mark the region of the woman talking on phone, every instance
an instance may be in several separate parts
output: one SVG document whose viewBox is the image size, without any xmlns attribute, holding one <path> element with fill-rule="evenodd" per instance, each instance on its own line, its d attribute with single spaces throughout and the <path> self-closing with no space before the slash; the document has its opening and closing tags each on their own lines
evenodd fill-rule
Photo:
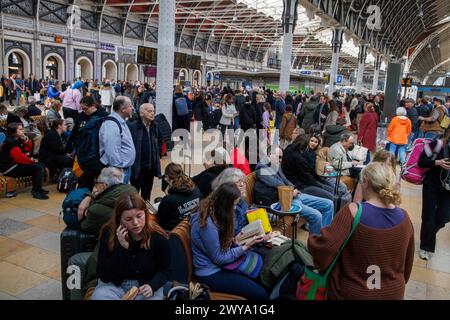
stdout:
<svg viewBox="0 0 450 320">
<path fill-rule="evenodd" d="M 149 218 L 149 212 L 143 199 L 136 193 L 125 193 L 117 200 L 113 215 L 109 223 L 104 226 L 101 232 L 97 270 L 99 281 L 92 296 L 92 300 L 119 300 L 133 287 L 138 287 L 138 294 L 135 300 L 163 300 L 163 286 L 169 279 L 170 273 L 169 269 L 170 263 L 170 249 L 164 230 Z"/>
<path fill-rule="evenodd" d="M 450 221 L 450 130 L 448 129 L 443 141 L 443 147 L 435 159 L 429 158 L 424 151 L 420 157 L 418 163 L 421 168 L 431 168 L 425 174 L 422 192 L 423 196 L 422 205 L 422 219 L 420 235 L 420 248 L 419 255 L 421 259 L 426 260 L 430 259 L 435 250 L 436 236 L 437 232 L 442 228 Z M 431 150 L 434 150 L 438 140 L 435 140 L 430 143 Z"/>
</svg>

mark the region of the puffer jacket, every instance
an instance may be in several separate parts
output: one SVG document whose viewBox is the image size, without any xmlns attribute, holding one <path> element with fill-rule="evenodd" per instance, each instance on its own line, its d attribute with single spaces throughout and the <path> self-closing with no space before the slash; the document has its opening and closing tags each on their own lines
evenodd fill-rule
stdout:
<svg viewBox="0 0 450 320">
<path fill-rule="evenodd" d="M 303 120 L 302 121 L 302 128 L 307 132 L 309 132 L 309 129 L 312 124 L 314 124 L 314 116 L 318 102 L 316 101 L 309 101 L 302 106 L 302 110 L 301 111 L 300 116 Z"/>
</svg>

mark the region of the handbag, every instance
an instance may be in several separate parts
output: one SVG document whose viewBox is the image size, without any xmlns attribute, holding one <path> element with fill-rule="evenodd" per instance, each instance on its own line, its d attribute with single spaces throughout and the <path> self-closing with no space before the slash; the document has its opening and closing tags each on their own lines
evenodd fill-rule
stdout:
<svg viewBox="0 0 450 320">
<path fill-rule="evenodd" d="M 331 272 L 339 258 L 340 255 L 350 239 L 356 228 L 360 220 L 362 209 L 361 202 L 358 205 L 358 210 L 355 216 L 353 221 L 352 228 L 346 239 L 328 268 L 323 275 L 318 273 L 310 267 L 305 268 L 305 272 L 304 274 L 297 284 L 296 297 L 299 300 L 326 300 L 327 280 Z"/>
</svg>

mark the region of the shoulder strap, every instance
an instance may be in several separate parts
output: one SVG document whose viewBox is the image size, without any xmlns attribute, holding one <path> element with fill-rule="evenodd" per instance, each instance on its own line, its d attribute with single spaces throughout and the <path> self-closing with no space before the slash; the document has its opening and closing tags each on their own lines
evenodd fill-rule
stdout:
<svg viewBox="0 0 450 320">
<path fill-rule="evenodd" d="M 107 121 L 110 120 L 114 121 L 118 126 L 120 131 L 121 136 L 122 134 L 122 129 L 121 125 L 117 119 L 111 116 L 106 116 L 108 117 L 103 118 L 103 122 L 102 123 Z"/>
<path fill-rule="evenodd" d="M 328 277 L 328 276 L 334 267 L 340 255 L 344 249 L 353 234 L 357 227 L 359 223 L 362 211 L 362 207 L 361 203 L 358 203 L 358 210 L 355 216 L 353 221 L 352 228 L 346 239 L 340 248 L 338 252 L 330 265 L 324 275 L 324 277 Z"/>
<path fill-rule="evenodd" d="M 430 145 L 431 141 L 427 143 L 426 139 L 424 142 L 424 151 L 426 154 L 428 158 L 434 157 L 432 158 L 434 159 L 440 152 L 443 146 L 443 140 L 439 139 L 436 140 L 436 145 L 432 151 Z"/>
</svg>

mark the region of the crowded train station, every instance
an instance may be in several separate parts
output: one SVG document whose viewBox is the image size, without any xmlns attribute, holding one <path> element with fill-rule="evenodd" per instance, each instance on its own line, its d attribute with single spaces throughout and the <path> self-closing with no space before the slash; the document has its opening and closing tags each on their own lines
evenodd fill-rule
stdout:
<svg viewBox="0 0 450 320">
<path fill-rule="evenodd" d="M 279 300 L 450 300 L 450 45 L 450 2 L 446 0 L 197 0 L 1 0 L 0 11 L 0 300 L 246 300 L 267 302 Z"/>
</svg>

